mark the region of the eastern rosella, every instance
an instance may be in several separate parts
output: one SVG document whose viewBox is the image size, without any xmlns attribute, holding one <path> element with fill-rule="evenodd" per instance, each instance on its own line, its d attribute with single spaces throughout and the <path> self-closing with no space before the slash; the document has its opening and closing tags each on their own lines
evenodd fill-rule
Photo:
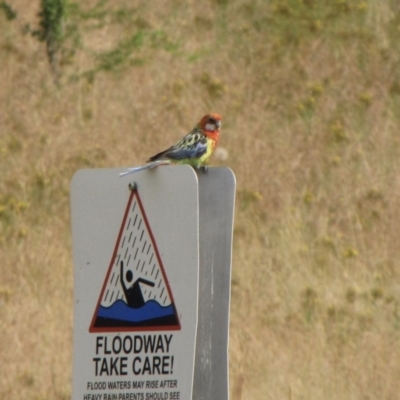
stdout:
<svg viewBox="0 0 400 400">
<path fill-rule="evenodd" d="M 218 142 L 221 125 L 221 115 L 214 113 L 204 116 L 196 126 L 192 130 L 175 145 L 149 158 L 146 165 L 137 167 L 130 168 L 119 176 L 123 176 L 146 169 L 150 169 L 161 165 L 176 164 L 188 164 L 195 168 L 200 168 L 208 160 L 215 148 Z"/>
</svg>

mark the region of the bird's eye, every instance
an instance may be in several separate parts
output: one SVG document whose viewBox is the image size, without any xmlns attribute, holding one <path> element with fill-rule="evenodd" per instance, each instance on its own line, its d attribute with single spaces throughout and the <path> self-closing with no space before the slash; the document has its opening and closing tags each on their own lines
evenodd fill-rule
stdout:
<svg viewBox="0 0 400 400">
<path fill-rule="evenodd" d="M 215 120 L 213 118 L 209 118 L 208 121 L 210 123 L 215 123 Z"/>
</svg>

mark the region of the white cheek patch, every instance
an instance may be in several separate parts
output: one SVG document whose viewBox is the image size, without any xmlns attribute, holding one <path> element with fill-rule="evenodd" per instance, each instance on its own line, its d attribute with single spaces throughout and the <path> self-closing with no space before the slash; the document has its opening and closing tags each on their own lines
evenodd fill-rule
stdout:
<svg viewBox="0 0 400 400">
<path fill-rule="evenodd" d="M 216 125 L 211 123 L 207 123 L 205 126 L 205 129 L 208 131 L 214 131 L 216 129 Z"/>
</svg>

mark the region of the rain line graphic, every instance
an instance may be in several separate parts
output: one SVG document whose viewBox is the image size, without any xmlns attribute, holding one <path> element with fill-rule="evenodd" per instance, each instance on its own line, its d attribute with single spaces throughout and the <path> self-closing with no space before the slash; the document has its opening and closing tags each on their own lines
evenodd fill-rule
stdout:
<svg viewBox="0 0 400 400">
<path fill-rule="evenodd" d="M 174 302 L 172 293 L 157 246 L 146 216 L 138 191 L 133 189 L 130 196 L 110 264 L 89 329 L 90 332 L 143 331 L 166 330 L 180 330 L 180 323 Z"/>
</svg>

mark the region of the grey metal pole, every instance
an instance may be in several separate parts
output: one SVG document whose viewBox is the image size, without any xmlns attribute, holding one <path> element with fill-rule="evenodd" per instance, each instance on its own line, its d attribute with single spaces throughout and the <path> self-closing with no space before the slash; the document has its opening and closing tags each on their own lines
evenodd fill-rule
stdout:
<svg viewBox="0 0 400 400">
<path fill-rule="evenodd" d="M 234 173 L 229 168 L 209 168 L 207 173 L 198 172 L 199 186 L 199 251 L 200 255 L 199 278 L 199 301 L 194 374 L 193 395 L 193 400 L 225 400 L 229 399 L 228 368 L 228 348 L 230 293 L 232 246 L 234 207 L 236 183 Z"/>
</svg>

